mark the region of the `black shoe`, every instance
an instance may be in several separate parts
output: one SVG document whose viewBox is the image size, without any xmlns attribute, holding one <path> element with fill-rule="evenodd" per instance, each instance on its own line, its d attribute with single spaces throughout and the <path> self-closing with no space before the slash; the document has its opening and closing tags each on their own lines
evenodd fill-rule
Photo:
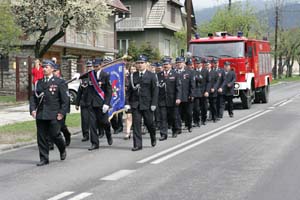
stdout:
<svg viewBox="0 0 300 200">
<path fill-rule="evenodd" d="M 177 137 L 177 133 L 175 131 L 172 135 L 173 138 L 176 138 Z"/>
<path fill-rule="evenodd" d="M 233 118 L 233 114 L 229 114 L 229 117 L 232 118 Z"/>
<path fill-rule="evenodd" d="M 42 166 L 50 164 L 49 163 L 49 161 L 40 161 L 40 162 L 35 165 L 38 166 Z"/>
<path fill-rule="evenodd" d="M 82 137 L 84 138 L 80 141 L 84 142 L 89 140 L 89 137 Z"/>
<path fill-rule="evenodd" d="M 220 121 L 221 119 L 220 118 L 216 118 L 216 121 Z"/>
<path fill-rule="evenodd" d="M 213 123 L 216 123 L 218 121 L 215 119 L 213 119 Z"/>
<path fill-rule="evenodd" d="M 201 122 L 202 125 L 206 125 L 206 122 L 204 121 Z"/>
<path fill-rule="evenodd" d="M 178 135 L 182 134 L 182 130 L 178 130 L 177 133 Z"/>
<path fill-rule="evenodd" d="M 107 143 L 110 145 L 114 144 L 113 143 L 113 140 L 111 136 L 110 135 L 107 139 Z"/>
<path fill-rule="evenodd" d="M 188 132 L 191 133 L 192 132 L 192 128 L 188 128 Z"/>
<path fill-rule="evenodd" d="M 208 118 L 207 121 L 212 121 L 212 119 L 210 118 Z"/>
<path fill-rule="evenodd" d="M 134 147 L 130 150 L 135 151 L 143 150 L 142 149 L 142 147 Z"/>
<path fill-rule="evenodd" d="M 100 133 L 102 134 L 99 134 L 98 138 L 103 138 L 104 134 L 105 133 Z"/>
<path fill-rule="evenodd" d="M 119 128 L 115 130 L 114 129 L 114 134 L 117 134 L 123 131 L 123 128 L 121 127 Z"/>
<path fill-rule="evenodd" d="M 63 151 L 65 152 L 60 153 L 60 158 L 61 160 L 65 160 L 67 155 L 66 150 Z"/>
<path fill-rule="evenodd" d="M 94 150 L 99 149 L 99 146 L 94 144 L 92 144 L 92 146 L 87 150 L 91 151 Z"/>
<path fill-rule="evenodd" d="M 162 141 L 167 140 L 167 136 L 166 135 L 162 135 L 159 139 L 159 141 Z"/>
<path fill-rule="evenodd" d="M 127 134 L 126 137 L 125 135 L 123 139 L 126 140 L 130 140 L 131 136 L 131 134 Z"/>
<path fill-rule="evenodd" d="M 154 147 L 156 146 L 156 139 L 152 140 L 151 141 L 151 146 Z"/>
</svg>

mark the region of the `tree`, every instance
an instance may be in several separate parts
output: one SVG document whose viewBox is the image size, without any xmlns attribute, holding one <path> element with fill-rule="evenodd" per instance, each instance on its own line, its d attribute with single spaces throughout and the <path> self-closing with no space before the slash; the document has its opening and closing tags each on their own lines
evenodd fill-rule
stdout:
<svg viewBox="0 0 300 200">
<path fill-rule="evenodd" d="M 244 6 L 239 2 L 231 4 L 230 10 L 227 9 L 227 7 L 220 8 L 213 17 L 210 22 L 205 23 L 199 27 L 200 35 L 207 35 L 207 33 L 212 33 L 222 31 L 226 31 L 229 33 L 234 34 L 239 31 L 243 31 L 246 37 L 263 37 L 265 30 L 264 24 L 267 24 L 259 21 L 255 14 L 254 8 L 249 5 L 248 3 Z"/>
<path fill-rule="evenodd" d="M 76 30 L 90 30 L 95 31 L 100 25 L 105 24 L 107 17 L 111 12 L 111 10 L 107 5 L 108 0 L 95 0 L 91 1 L 83 0 L 52 0 L 48 1 L 42 0 L 16 0 L 12 5 L 12 9 L 16 18 L 16 22 L 20 25 L 25 35 L 34 37 L 35 41 L 35 57 L 41 58 L 54 43 L 64 36 L 68 27 L 76 28 Z M 46 35 L 50 32 L 54 32 L 53 36 L 46 40 Z"/>
<path fill-rule="evenodd" d="M 185 28 L 182 28 L 181 30 L 174 33 L 174 38 L 173 38 L 175 42 L 178 46 L 178 49 L 176 50 L 181 51 L 182 48 L 184 50 L 186 48 L 187 44 L 187 37 Z M 180 51 L 179 53 L 178 51 L 176 55 L 180 55 Z"/>
<path fill-rule="evenodd" d="M 16 45 L 19 40 L 20 34 L 21 36 L 21 31 L 19 27 L 15 24 L 13 16 L 11 12 L 9 3 L 1 3 L 0 6 L 0 54 L 6 55 L 11 51 L 17 50 L 16 49 Z"/>
<path fill-rule="evenodd" d="M 137 47 L 135 41 L 130 41 L 128 49 L 128 55 L 134 60 L 135 60 L 139 57 L 138 56 L 142 54 L 148 57 L 148 59 L 150 62 L 157 61 L 161 59 L 161 56 L 159 51 L 157 48 L 153 48 L 149 41 L 144 43 L 139 47 Z"/>
</svg>

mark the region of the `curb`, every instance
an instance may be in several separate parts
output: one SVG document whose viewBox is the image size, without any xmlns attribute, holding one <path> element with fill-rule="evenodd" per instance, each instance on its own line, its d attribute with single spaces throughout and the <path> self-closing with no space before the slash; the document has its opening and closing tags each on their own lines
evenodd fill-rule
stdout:
<svg viewBox="0 0 300 200">
<path fill-rule="evenodd" d="M 7 151 L 20 148 L 30 146 L 34 144 L 36 144 L 37 141 L 35 140 L 33 141 L 20 143 L 12 144 L 5 144 L 5 146 L 1 147 L 1 143 L 0 146 L 0 153 L 3 153 Z M 81 129 L 80 131 L 75 131 L 77 132 L 72 133 L 71 137 L 72 137 L 80 133 L 81 133 Z"/>
</svg>

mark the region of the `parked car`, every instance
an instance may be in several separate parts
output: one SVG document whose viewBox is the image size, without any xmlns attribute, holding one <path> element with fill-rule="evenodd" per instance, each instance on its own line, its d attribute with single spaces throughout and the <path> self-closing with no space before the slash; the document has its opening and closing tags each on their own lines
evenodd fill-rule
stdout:
<svg viewBox="0 0 300 200">
<path fill-rule="evenodd" d="M 70 102 L 73 106 L 75 103 L 75 101 L 77 97 L 77 94 L 80 83 L 80 80 L 75 80 L 75 81 L 68 83 L 68 88 L 70 96 Z"/>
</svg>

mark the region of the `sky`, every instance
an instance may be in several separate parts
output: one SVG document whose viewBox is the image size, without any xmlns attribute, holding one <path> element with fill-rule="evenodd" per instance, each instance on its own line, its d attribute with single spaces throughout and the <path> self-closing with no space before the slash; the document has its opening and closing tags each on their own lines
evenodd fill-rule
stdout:
<svg viewBox="0 0 300 200">
<path fill-rule="evenodd" d="M 197 10 L 199 9 L 212 7 L 228 2 L 228 0 L 191 0 L 193 1 L 194 9 L 198 9 Z M 183 3 L 184 3 L 185 0 L 179 0 Z"/>
</svg>

